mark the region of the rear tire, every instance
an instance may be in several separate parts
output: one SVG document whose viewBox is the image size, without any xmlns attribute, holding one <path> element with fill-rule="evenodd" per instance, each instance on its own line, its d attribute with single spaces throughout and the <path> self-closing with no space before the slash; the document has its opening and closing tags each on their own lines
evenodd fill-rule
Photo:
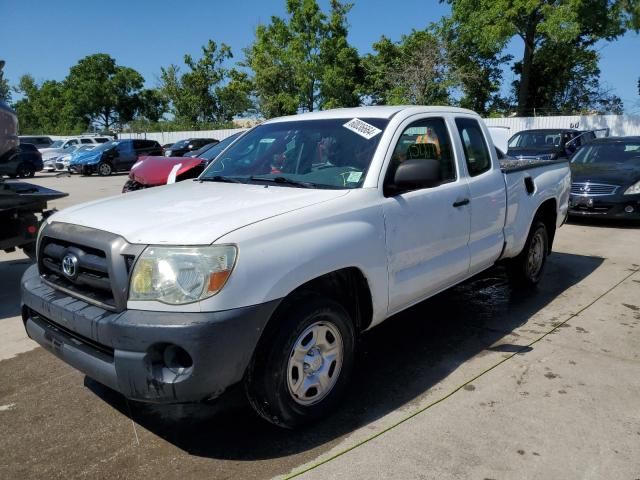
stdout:
<svg viewBox="0 0 640 480">
<path fill-rule="evenodd" d="M 16 176 L 20 178 L 30 178 L 34 176 L 35 172 L 34 167 L 26 163 L 22 163 L 20 164 L 19 164 L 16 170 Z"/>
<path fill-rule="evenodd" d="M 340 304 L 314 293 L 294 296 L 272 319 L 272 328 L 267 330 L 256 349 L 245 379 L 245 390 L 251 406 L 264 419 L 280 427 L 294 428 L 316 420 L 327 415 L 338 403 L 347 388 L 355 356 L 355 332 L 353 323 L 347 311 Z"/>
<path fill-rule="evenodd" d="M 103 176 L 109 176 L 113 173 L 113 168 L 110 163 L 109 163 L 105 161 L 101 161 L 98 165 L 97 167 L 97 171 L 98 175 Z"/>
<path fill-rule="evenodd" d="M 507 266 L 508 274 L 513 285 L 519 287 L 532 287 L 538 284 L 543 273 L 549 248 L 549 238 L 546 226 L 543 222 L 536 218 L 533 222 L 523 249 L 521 253 L 516 257 L 510 260 Z"/>
</svg>

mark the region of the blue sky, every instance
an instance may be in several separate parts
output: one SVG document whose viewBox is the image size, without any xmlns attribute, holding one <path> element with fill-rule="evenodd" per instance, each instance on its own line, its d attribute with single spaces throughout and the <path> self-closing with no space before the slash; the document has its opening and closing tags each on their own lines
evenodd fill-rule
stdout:
<svg viewBox="0 0 640 480">
<path fill-rule="evenodd" d="M 84 56 L 99 52 L 110 53 L 120 64 L 135 68 L 144 76 L 149 86 L 155 86 L 161 67 L 173 63 L 181 65 L 185 53 L 199 54 L 200 48 L 209 39 L 230 44 L 237 59 L 242 58 L 242 49 L 253 41 L 255 27 L 261 23 L 267 23 L 272 15 L 284 15 L 284 0 L 195 0 L 180 2 L 161 0 L 62 1 L 0 0 L 0 16 L 2 23 L 0 30 L 0 57 L 6 60 L 5 74 L 13 84 L 23 73 L 31 73 L 38 81 L 65 78 L 69 68 Z M 413 28 L 420 29 L 448 13 L 448 6 L 434 0 L 351 0 L 356 3 L 350 14 L 350 41 L 362 54 L 371 51 L 371 45 L 383 34 L 395 40 Z M 640 38 L 637 34 L 629 34 L 615 42 L 601 45 L 601 83 L 622 98 L 628 113 L 640 113 L 640 97 L 638 93 Z M 508 47 L 517 59 L 522 55 L 522 44 L 516 40 Z M 509 69 L 504 75 L 505 85 L 514 79 Z M 326 6 L 327 0 L 320 0 L 321 5 Z"/>
</svg>

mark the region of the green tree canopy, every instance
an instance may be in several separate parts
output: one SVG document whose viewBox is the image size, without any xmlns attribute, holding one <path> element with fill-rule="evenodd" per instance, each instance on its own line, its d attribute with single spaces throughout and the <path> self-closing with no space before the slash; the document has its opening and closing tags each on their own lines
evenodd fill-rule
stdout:
<svg viewBox="0 0 640 480">
<path fill-rule="evenodd" d="M 202 47 L 202 56 L 196 60 L 190 55 L 185 55 L 184 62 L 188 70 L 184 73 L 180 73 L 180 67 L 173 65 L 161 69 L 161 91 L 171 104 L 171 110 L 177 120 L 194 124 L 201 122 L 209 122 L 220 123 L 229 121 L 235 116 L 242 113 L 251 107 L 250 94 L 251 87 L 246 75 L 234 69 L 229 69 L 224 65 L 234 56 L 229 46 L 223 43 L 219 46 L 214 40 L 209 40 L 208 44 Z"/>
<path fill-rule="evenodd" d="M 115 59 L 106 54 L 94 54 L 81 59 L 75 66 L 71 67 L 70 72 L 65 81 L 66 86 L 73 97 L 74 104 L 79 112 L 86 117 L 90 122 L 99 124 L 107 131 L 116 124 L 123 124 L 133 119 L 139 104 L 138 96 L 144 84 L 144 79 L 138 72 L 131 68 L 117 65 Z"/>
<path fill-rule="evenodd" d="M 359 104 L 358 88 L 362 74 L 358 53 L 347 41 L 348 26 L 347 15 L 353 5 L 331 0 L 328 16 L 321 10 L 316 0 L 287 0 L 287 18 L 272 17 L 270 24 L 257 26 L 255 42 L 245 50 L 246 64 L 253 72 L 253 82 L 260 110 L 266 118 L 323 108 L 354 106 Z"/>
<path fill-rule="evenodd" d="M 3 71 L 5 63 L 4 60 L 0 60 L 0 101 L 7 103 L 11 100 L 11 90 L 8 82 L 6 78 L 4 78 L 4 71 Z"/>
<path fill-rule="evenodd" d="M 523 56 L 517 71 L 520 77 L 517 85 L 517 105 L 519 115 L 530 114 L 533 109 L 534 101 L 538 93 L 531 78 L 538 73 L 534 64 L 536 57 L 542 48 L 553 48 L 550 44 L 567 46 L 566 56 L 575 54 L 569 47 L 587 49 L 600 40 L 612 40 L 623 34 L 627 28 L 638 28 L 638 2 L 634 0 L 446 0 L 452 7 L 452 17 L 454 27 L 465 41 L 473 41 L 481 51 L 487 52 L 503 50 L 512 38 L 519 37 L 524 44 Z"/>
</svg>

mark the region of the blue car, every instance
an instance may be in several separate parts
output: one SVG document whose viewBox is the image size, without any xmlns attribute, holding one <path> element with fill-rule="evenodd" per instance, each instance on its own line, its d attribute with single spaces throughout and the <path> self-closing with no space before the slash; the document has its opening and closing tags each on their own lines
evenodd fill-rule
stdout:
<svg viewBox="0 0 640 480">
<path fill-rule="evenodd" d="M 71 172 L 89 175 L 96 173 L 101 176 L 108 176 L 117 171 L 127 171 L 137 162 L 139 157 L 146 156 L 155 156 L 162 155 L 162 148 L 158 142 L 150 140 L 126 139 L 104 143 L 90 151 L 77 153 L 70 162 L 69 167 Z"/>
</svg>

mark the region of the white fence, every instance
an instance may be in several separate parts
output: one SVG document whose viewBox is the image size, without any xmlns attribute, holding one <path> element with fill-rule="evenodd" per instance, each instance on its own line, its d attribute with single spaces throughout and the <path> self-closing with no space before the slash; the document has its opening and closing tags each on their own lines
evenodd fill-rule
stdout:
<svg viewBox="0 0 640 480">
<path fill-rule="evenodd" d="M 520 117 L 500 118 L 488 118 L 484 121 L 491 127 L 507 127 L 510 136 L 522 130 L 544 128 L 574 128 L 579 130 L 609 128 L 611 136 L 640 136 L 640 116 L 624 115 L 598 115 L 588 116 L 583 116 Z M 136 133 L 119 133 L 119 138 L 144 138 L 157 141 L 161 144 L 172 143 L 187 138 L 212 138 L 220 140 L 245 129 L 233 129 L 198 131 L 188 131 Z M 50 136 L 56 139 L 66 137 Z"/>
<path fill-rule="evenodd" d="M 193 131 L 164 132 L 132 133 L 122 133 L 118 135 L 118 139 L 125 139 L 129 138 L 154 140 L 158 142 L 162 145 L 169 143 L 174 143 L 180 140 L 188 138 L 213 138 L 218 140 L 222 140 L 238 132 L 246 130 L 242 128 L 236 129 L 209 130 Z"/>
</svg>

